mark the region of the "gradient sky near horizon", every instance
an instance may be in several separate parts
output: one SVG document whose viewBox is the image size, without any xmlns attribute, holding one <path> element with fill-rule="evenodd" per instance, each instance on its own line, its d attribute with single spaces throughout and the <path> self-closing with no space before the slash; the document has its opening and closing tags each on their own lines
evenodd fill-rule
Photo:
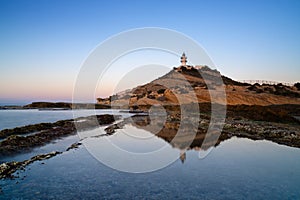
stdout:
<svg viewBox="0 0 300 200">
<path fill-rule="evenodd" d="M 145 27 L 157 27 L 166 28 L 178 31 L 192 38 L 200 44 L 208 53 L 221 73 L 236 80 L 269 80 L 295 83 L 300 80 L 300 1 L 295 0 L 269 1 L 264 0 L 250 1 L 239 0 L 235 1 L 204 1 L 200 0 L 186 1 L 164 0 L 166 1 L 152 0 L 145 1 L 131 0 L 125 1 L 119 0 L 103 1 L 65 0 L 0 0 L 0 102 L 49 100 L 54 101 L 62 100 L 67 101 L 71 100 L 74 82 L 82 64 L 91 51 L 100 43 L 111 36 L 130 29 Z M 108 95 L 110 91 L 106 91 L 98 96 Z"/>
</svg>

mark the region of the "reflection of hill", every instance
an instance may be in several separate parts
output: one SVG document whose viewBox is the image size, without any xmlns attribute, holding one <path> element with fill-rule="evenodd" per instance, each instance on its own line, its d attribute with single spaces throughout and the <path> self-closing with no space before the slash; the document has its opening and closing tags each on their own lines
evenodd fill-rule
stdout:
<svg viewBox="0 0 300 200">
<path fill-rule="evenodd" d="M 137 128 L 145 130 L 153 134 L 169 143 L 173 147 L 181 150 L 180 159 L 185 160 L 184 152 L 191 149 L 196 150 L 203 150 L 205 151 L 212 147 L 215 147 L 223 141 L 228 139 L 234 136 L 239 137 L 244 137 L 256 140 L 268 140 L 285 145 L 300 148 L 300 126 L 298 121 L 290 116 L 298 112 L 298 106 L 291 106 L 287 114 L 282 113 L 272 114 L 277 111 L 277 109 L 281 110 L 282 105 L 278 108 L 273 106 L 267 107 L 260 107 L 262 108 L 247 106 L 235 106 L 234 108 L 228 107 L 229 111 L 223 128 L 222 130 L 216 128 L 219 126 L 215 126 L 218 122 L 211 124 L 211 117 L 208 111 L 209 106 L 201 112 L 200 116 L 195 112 L 193 112 L 191 105 L 184 107 L 188 111 L 188 115 L 180 114 L 186 112 L 178 110 L 176 106 L 171 106 L 164 115 L 161 113 L 149 113 L 149 116 L 139 115 L 124 119 L 124 121 L 118 123 L 110 126 L 105 129 L 108 134 L 112 134 L 116 131 L 114 130 L 123 128 L 125 124 L 129 124 Z M 283 121 L 284 117 L 287 121 Z"/>
<path fill-rule="evenodd" d="M 180 117 L 177 112 L 176 112 L 171 115 L 167 116 L 166 122 L 162 125 L 161 117 L 151 117 L 151 121 L 149 116 L 136 116 L 132 117 L 132 121 L 131 125 L 132 125 L 138 128 L 143 129 L 154 134 L 158 137 L 163 139 L 167 142 L 174 148 L 176 148 L 180 150 L 179 158 L 183 164 L 186 159 L 186 155 L 185 151 L 192 149 L 199 151 L 200 150 L 206 150 L 210 148 L 218 145 L 223 140 L 228 139 L 223 137 L 218 138 L 220 134 L 213 135 L 209 135 L 212 137 L 206 139 L 204 144 L 203 144 L 206 134 L 208 126 L 207 124 L 199 124 L 199 128 L 189 124 L 192 123 L 197 124 L 197 122 L 189 121 L 184 123 L 180 121 Z"/>
<path fill-rule="evenodd" d="M 185 122 L 184 121 L 180 122 L 180 118 L 176 117 L 173 115 L 169 115 L 166 121 L 163 125 L 159 117 L 156 118 L 151 116 L 152 120 L 149 116 L 136 116 L 132 117 L 132 121 L 131 125 L 132 125 L 138 128 L 143 129 L 154 134 L 159 137 L 163 139 L 176 148 L 183 150 L 193 149 L 200 150 L 200 149 L 205 150 L 209 149 L 211 147 L 216 146 L 222 141 L 229 137 L 221 137 L 216 140 L 219 136 L 218 132 L 215 132 L 215 134 L 211 134 L 208 138 L 206 138 L 205 144 L 203 144 L 207 131 L 208 127 L 208 123 L 201 121 L 198 128 L 191 121 Z"/>
<path fill-rule="evenodd" d="M 179 158 L 183 163 L 187 157 L 185 151 L 192 149 L 198 151 L 203 150 L 207 150 L 212 147 L 219 145 L 221 141 L 223 141 L 229 138 L 228 135 L 223 135 L 219 137 L 220 132 L 216 131 L 215 133 L 207 134 L 208 122 L 205 120 L 195 123 L 192 116 L 189 120 L 181 120 L 180 114 L 178 112 L 174 112 L 171 114 L 167 115 L 165 123 L 164 124 L 161 116 L 151 116 L 151 118 L 148 116 L 133 116 L 128 122 L 133 126 L 137 128 L 145 130 L 153 134 L 169 143 L 172 147 L 180 150 Z"/>
</svg>

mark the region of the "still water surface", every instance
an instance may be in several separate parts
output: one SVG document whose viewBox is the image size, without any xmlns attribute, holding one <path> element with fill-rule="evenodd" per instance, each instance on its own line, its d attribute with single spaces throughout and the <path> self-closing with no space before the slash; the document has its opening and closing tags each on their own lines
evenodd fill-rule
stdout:
<svg viewBox="0 0 300 200">
<path fill-rule="evenodd" d="M 20 172 L 20 178 L 12 180 L 1 180 L 0 185 L 2 192 L 0 199 L 139 199 L 143 198 L 152 199 L 270 199 L 300 199 L 300 149 L 280 145 L 267 141 L 256 141 L 234 137 L 216 146 L 204 159 L 199 159 L 199 151 L 193 149 L 186 152 L 186 159 L 183 164 L 179 159 L 167 167 L 150 173 L 135 174 L 122 172 L 109 168 L 94 158 L 87 150 L 84 145 L 47 160 L 36 162 L 28 166 L 25 171 Z M 109 138 L 123 148 L 129 150 L 148 151 L 166 144 L 170 150 L 179 155 L 180 149 L 174 148 L 164 140 L 155 136 L 151 140 L 147 145 L 139 144 L 132 145 L 132 141 L 126 139 L 120 130 Z M 48 152 L 56 148 L 60 148 L 77 140 L 77 136 L 70 136 L 35 150 L 35 154 L 41 152 Z M 67 113 L 56 113 L 51 112 L 51 120 L 64 119 L 69 117 Z M 21 160 L 30 156 L 30 152 L 10 158 L 4 160 Z M 138 134 L 140 130 L 127 124 L 124 130 Z M 37 118 L 29 115 L 27 123 L 37 123 Z M 89 137 L 87 141 L 105 140 L 105 137 L 93 138 Z M 47 113 L 43 115 L 51 121 Z M 6 125 L 1 120 L 1 128 Z M 153 162 L 157 162 L 154 158 Z"/>
</svg>

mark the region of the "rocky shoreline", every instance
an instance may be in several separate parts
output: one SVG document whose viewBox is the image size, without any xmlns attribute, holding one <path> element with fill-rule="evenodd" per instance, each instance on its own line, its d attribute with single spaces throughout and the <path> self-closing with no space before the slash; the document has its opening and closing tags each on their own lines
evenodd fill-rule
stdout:
<svg viewBox="0 0 300 200">
<path fill-rule="evenodd" d="M 105 114 L 107 115 L 99 115 L 84 117 L 80 117 L 75 119 L 65 120 L 61 120 L 54 123 L 44 123 L 19 127 L 12 129 L 7 129 L 0 131 L 0 135 L 2 140 L 0 143 L 0 157 L 8 156 L 29 151 L 35 147 L 44 145 L 54 140 L 76 133 L 76 131 L 82 131 L 95 128 L 101 125 L 107 125 L 113 123 L 115 120 L 120 118 L 120 116 L 116 115 L 117 116 Z M 42 161 L 63 153 L 59 151 L 55 151 L 45 154 L 41 154 L 34 156 L 29 159 L 20 162 L 14 161 L 2 163 L 0 165 L 0 179 L 9 178 L 16 178 L 18 177 L 13 175 L 16 171 L 24 169 L 28 165 L 36 161 Z M 83 143 L 77 142 L 66 148 L 66 152 L 72 149 L 76 149 Z M 25 135 L 29 133 L 33 133 L 30 135 Z"/>
<path fill-rule="evenodd" d="M 0 143 L 0 156 L 6 156 L 30 150 L 34 147 L 41 146 L 46 144 L 56 139 L 76 133 L 76 131 L 81 131 L 98 127 L 100 125 L 105 125 L 113 123 L 115 120 L 120 118 L 120 116 L 106 115 L 98 115 L 94 116 L 83 117 L 67 120 L 61 120 L 54 123 L 44 123 L 19 127 L 12 129 L 7 129 L 0 131 L 0 138 L 3 139 Z M 27 134 L 32 133 L 29 135 Z"/>
<path fill-rule="evenodd" d="M 239 120 L 229 119 L 226 123 L 223 129 L 222 134 L 227 135 L 230 137 L 234 136 L 239 137 L 243 137 L 248 138 L 254 140 L 268 140 L 280 144 L 292 147 L 300 148 L 300 126 L 293 124 L 283 124 L 271 122 L 264 122 L 250 121 L 245 119 Z"/>
</svg>

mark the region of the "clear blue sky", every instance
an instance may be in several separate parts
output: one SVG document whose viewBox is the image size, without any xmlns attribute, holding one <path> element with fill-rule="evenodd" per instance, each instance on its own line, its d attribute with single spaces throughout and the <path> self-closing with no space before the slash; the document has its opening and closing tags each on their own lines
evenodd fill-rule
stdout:
<svg viewBox="0 0 300 200">
<path fill-rule="evenodd" d="M 223 74 L 237 80 L 254 79 L 260 79 L 290 82 L 300 81 L 300 1 L 266 1 L 262 0 L 256 1 L 210 1 L 206 0 L 184 1 L 164 0 L 166 1 L 146 0 L 79 1 L 73 0 L 0 0 L 0 82 L 0 101 L 9 101 L 15 99 L 24 100 L 67 100 L 71 99 L 73 84 L 82 63 L 91 51 L 101 42 L 107 38 L 122 31 L 134 28 L 147 27 L 159 27 L 172 29 L 183 33 L 191 37 L 204 47 L 215 63 L 218 69 Z"/>
</svg>

